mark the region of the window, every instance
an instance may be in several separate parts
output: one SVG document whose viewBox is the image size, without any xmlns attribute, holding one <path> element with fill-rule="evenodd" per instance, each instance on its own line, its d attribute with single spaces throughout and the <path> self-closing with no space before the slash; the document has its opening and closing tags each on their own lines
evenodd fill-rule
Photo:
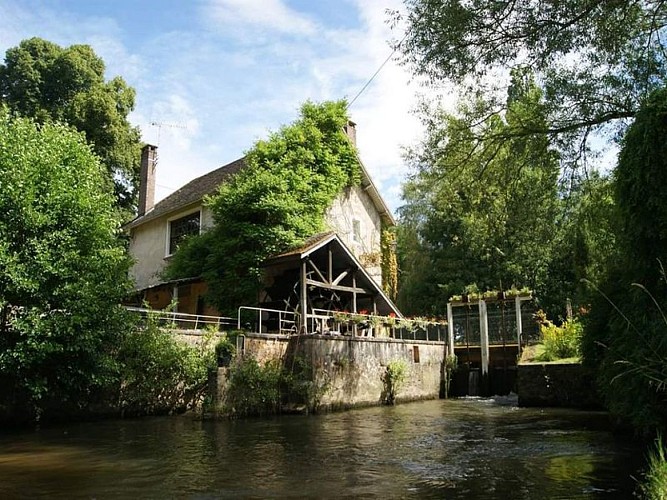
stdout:
<svg viewBox="0 0 667 500">
<path fill-rule="evenodd" d="M 352 222 L 353 226 L 353 241 L 357 242 L 361 242 L 361 224 L 359 220 L 355 218 Z"/>
<path fill-rule="evenodd" d="M 187 236 L 199 234 L 200 230 L 200 212 L 198 211 L 180 218 L 169 221 L 168 250 L 168 255 L 172 255 L 177 250 L 178 246 Z"/>
</svg>

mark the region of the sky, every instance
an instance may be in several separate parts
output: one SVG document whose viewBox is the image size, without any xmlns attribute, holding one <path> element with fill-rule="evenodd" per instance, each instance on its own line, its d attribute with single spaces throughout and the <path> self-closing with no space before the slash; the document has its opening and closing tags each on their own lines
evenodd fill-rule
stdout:
<svg viewBox="0 0 667 500">
<path fill-rule="evenodd" d="M 355 97 L 392 51 L 389 42 L 402 37 L 401 28 L 390 30 L 386 9 L 402 9 L 401 0 L 68 0 L 0 0 L 0 50 L 3 54 L 26 38 L 40 37 L 63 46 L 88 43 L 106 63 L 108 79 L 120 74 L 137 92 L 135 109 L 129 118 L 133 125 L 140 126 L 143 141 L 158 145 L 157 200 L 162 199 L 188 181 L 242 156 L 256 141 L 296 119 L 301 104 L 306 100 L 319 101 Z M 413 111 L 423 89 L 394 56 L 348 110 L 357 127 L 357 141 L 361 159 L 392 211 L 400 207 L 400 186 L 409 170 L 401 156 L 402 148 L 417 143 L 423 130 Z"/>
</svg>

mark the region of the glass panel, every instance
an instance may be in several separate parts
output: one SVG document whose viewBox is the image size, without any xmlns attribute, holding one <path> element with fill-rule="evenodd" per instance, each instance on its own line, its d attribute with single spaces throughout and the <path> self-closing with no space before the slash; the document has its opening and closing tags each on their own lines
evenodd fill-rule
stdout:
<svg viewBox="0 0 667 500">
<path fill-rule="evenodd" d="M 170 226 L 169 255 L 171 255 L 177 250 L 178 246 L 186 236 L 199 234 L 200 222 L 200 212 L 195 212 L 184 217 L 171 221 Z"/>
</svg>

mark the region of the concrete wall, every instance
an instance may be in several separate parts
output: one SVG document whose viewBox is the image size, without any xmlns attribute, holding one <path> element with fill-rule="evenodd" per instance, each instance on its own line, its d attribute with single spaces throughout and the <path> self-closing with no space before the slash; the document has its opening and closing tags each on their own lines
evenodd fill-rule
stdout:
<svg viewBox="0 0 667 500">
<path fill-rule="evenodd" d="M 345 189 L 335 200 L 325 216 L 328 229 L 336 232 L 343 242 L 359 260 L 366 270 L 377 283 L 381 285 L 381 218 L 369 194 L 357 185 Z M 359 220 L 360 234 L 360 241 L 355 240 L 354 225 L 354 219 Z"/>
<path fill-rule="evenodd" d="M 592 376 L 578 363 L 520 363 L 517 368 L 517 379 L 518 401 L 520 406 L 550 406 L 593 409 L 601 408 L 601 404 L 596 392 L 596 386 Z"/>
<path fill-rule="evenodd" d="M 295 354 L 301 356 L 313 367 L 314 377 L 316 384 L 327 388 L 320 400 L 320 409 L 340 409 L 358 406 L 380 405 L 384 399 L 385 385 L 383 380 L 387 366 L 391 361 L 400 360 L 405 362 L 408 368 L 405 384 L 397 391 L 397 401 L 439 398 L 446 347 L 445 342 L 429 342 L 405 340 L 312 335 L 292 338 L 289 348 L 288 357 Z"/>
</svg>

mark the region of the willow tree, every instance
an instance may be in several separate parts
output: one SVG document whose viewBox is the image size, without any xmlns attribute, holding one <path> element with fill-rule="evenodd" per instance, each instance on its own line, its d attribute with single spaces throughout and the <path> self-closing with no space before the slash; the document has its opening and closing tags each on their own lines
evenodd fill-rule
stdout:
<svg viewBox="0 0 667 500">
<path fill-rule="evenodd" d="M 546 2 L 527 0 L 405 0 L 405 11 L 393 13 L 397 22 L 406 23 L 406 34 L 400 46 L 405 61 L 414 72 L 436 83 L 447 82 L 467 86 L 469 92 L 482 93 L 488 104 L 478 112 L 477 120 L 484 121 L 505 111 L 504 93 L 508 80 L 502 77 L 515 68 L 529 68 L 536 76 L 545 98 L 546 120 L 540 123 L 528 122 L 503 132 L 502 137 L 547 133 L 556 138 L 564 165 L 575 166 L 585 160 L 591 134 L 607 131 L 614 134 L 624 128 L 626 120 L 635 116 L 643 99 L 654 89 L 661 85 L 667 75 L 665 61 L 665 27 L 667 23 L 667 11 L 663 0 L 557 0 Z M 478 136 L 477 140 L 483 143 L 496 140 L 498 135 L 493 133 Z"/>
<path fill-rule="evenodd" d="M 527 73 L 516 72 L 512 89 L 508 97 L 508 111 L 504 117 L 496 117 L 480 125 L 469 120 L 471 108 L 485 104 L 475 101 L 462 103 L 456 116 L 446 112 L 430 113 L 424 141 L 407 156 L 416 171 L 404 187 L 405 204 L 400 210 L 401 235 L 399 242 L 401 272 L 399 304 L 407 312 L 441 314 L 450 295 L 462 293 L 464 286 L 474 284 L 482 288 L 493 289 L 528 286 L 543 292 L 547 281 L 552 254 L 558 208 L 558 156 L 545 135 L 516 137 L 488 148 L 471 147 L 479 134 L 499 135 L 525 121 L 539 122 L 544 120 L 542 94 Z"/>
<path fill-rule="evenodd" d="M 342 130 L 348 121 L 345 101 L 316 104 L 308 102 L 301 107 L 300 119 L 274 133 L 266 140 L 259 140 L 245 156 L 245 167 L 219 187 L 218 193 L 206 200 L 213 213 L 215 224 L 212 229 L 185 242 L 175 255 L 166 272 L 169 278 L 202 276 L 209 288 L 208 300 L 221 311 L 233 311 L 241 304 L 255 303 L 261 284 L 261 264 L 268 257 L 299 245 L 307 238 L 325 229 L 324 216 L 336 197 L 345 187 L 359 183 L 361 174 L 355 149 Z"/>
</svg>

